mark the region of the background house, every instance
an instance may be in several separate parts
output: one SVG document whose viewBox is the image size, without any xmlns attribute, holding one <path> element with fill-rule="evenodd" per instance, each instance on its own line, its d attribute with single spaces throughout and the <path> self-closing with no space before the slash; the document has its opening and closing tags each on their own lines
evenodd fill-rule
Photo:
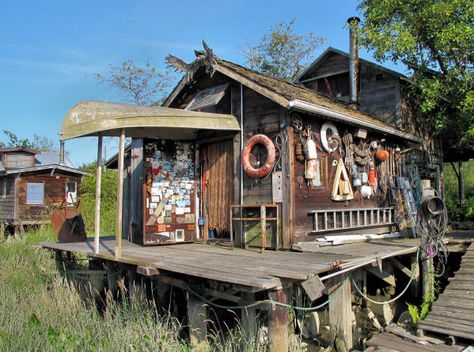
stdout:
<svg viewBox="0 0 474 352">
<path fill-rule="evenodd" d="M 49 206 L 59 206 L 76 202 L 82 178 L 86 173 L 74 167 L 67 157 L 61 163 L 59 153 L 53 152 L 43 152 L 28 148 L 0 148 L 0 224 L 3 232 L 6 228 L 12 231 L 23 231 L 23 226 L 37 225 L 49 222 Z"/>
</svg>

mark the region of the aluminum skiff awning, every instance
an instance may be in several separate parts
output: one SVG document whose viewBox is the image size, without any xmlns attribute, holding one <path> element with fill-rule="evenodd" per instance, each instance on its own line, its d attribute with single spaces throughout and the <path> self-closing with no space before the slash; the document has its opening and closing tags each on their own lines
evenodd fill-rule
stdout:
<svg viewBox="0 0 474 352">
<path fill-rule="evenodd" d="M 191 140 L 197 138 L 197 132 L 205 130 L 226 131 L 240 131 L 239 123 L 233 115 L 208 113 L 161 107 L 147 107 L 97 101 L 83 101 L 72 107 L 65 116 L 60 133 L 60 140 L 65 140 L 88 136 L 119 136 L 123 129 L 127 137 L 143 138 L 147 137 L 180 140 Z"/>
</svg>

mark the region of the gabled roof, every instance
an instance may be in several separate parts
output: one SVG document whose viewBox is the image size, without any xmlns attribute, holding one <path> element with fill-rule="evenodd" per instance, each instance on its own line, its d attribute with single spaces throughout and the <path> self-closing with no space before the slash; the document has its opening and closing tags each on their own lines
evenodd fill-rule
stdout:
<svg viewBox="0 0 474 352">
<path fill-rule="evenodd" d="M 31 154 L 35 154 L 40 153 L 40 151 L 36 149 L 23 147 L 6 147 L 4 148 L 0 148 L 0 153 L 20 152 L 23 152 Z"/>
<path fill-rule="evenodd" d="M 334 101 L 311 89 L 279 79 L 262 74 L 239 65 L 222 59 L 214 58 L 212 68 L 216 71 L 240 83 L 257 92 L 285 108 L 325 116 L 326 118 L 368 128 L 386 134 L 388 134 L 412 141 L 419 142 L 419 138 L 399 130 L 375 118 L 354 110 L 343 104 Z M 169 105 L 186 85 L 186 77 L 183 77 L 165 102 L 165 106 Z"/>
<path fill-rule="evenodd" d="M 79 169 L 57 164 L 52 164 L 48 165 L 40 165 L 32 167 L 12 169 L 4 170 L 0 172 L 0 175 L 18 174 L 36 172 L 40 171 L 51 170 L 52 174 L 57 170 L 61 171 L 75 174 L 80 175 L 88 175 L 89 173 Z"/>
<path fill-rule="evenodd" d="M 309 72 L 317 68 L 322 65 L 330 54 L 335 54 L 343 56 L 349 59 L 350 58 L 350 54 L 341 50 L 332 47 L 328 47 L 325 51 L 312 62 L 295 80 L 295 82 L 302 82 L 301 78 L 305 76 Z M 362 58 L 358 58 L 360 62 L 366 65 L 371 66 L 379 70 L 395 76 L 400 77 L 400 79 L 409 80 L 406 76 L 396 71 L 387 68 L 381 65 L 367 60 Z M 347 67 L 347 71 L 350 69 Z"/>
</svg>

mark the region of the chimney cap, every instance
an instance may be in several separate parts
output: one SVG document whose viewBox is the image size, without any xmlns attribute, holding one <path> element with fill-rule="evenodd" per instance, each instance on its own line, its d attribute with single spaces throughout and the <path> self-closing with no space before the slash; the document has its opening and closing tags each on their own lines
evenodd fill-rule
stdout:
<svg viewBox="0 0 474 352">
<path fill-rule="evenodd" d="M 357 24 L 361 22 L 359 21 L 361 21 L 359 17 L 355 16 L 354 16 L 352 17 L 351 17 L 347 19 L 347 23 L 352 24 L 350 23 L 355 22 Z"/>
</svg>

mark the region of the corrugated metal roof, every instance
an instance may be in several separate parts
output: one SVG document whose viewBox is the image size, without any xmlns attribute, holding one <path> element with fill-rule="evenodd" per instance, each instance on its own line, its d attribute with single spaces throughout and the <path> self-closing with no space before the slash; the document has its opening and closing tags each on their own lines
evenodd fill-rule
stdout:
<svg viewBox="0 0 474 352">
<path fill-rule="evenodd" d="M 46 165 L 59 164 L 60 162 L 60 157 L 59 152 L 43 152 L 36 154 L 35 159 L 36 157 L 36 165 Z M 75 166 L 66 155 L 65 157 L 64 164 L 65 166 L 74 168 Z"/>
</svg>

